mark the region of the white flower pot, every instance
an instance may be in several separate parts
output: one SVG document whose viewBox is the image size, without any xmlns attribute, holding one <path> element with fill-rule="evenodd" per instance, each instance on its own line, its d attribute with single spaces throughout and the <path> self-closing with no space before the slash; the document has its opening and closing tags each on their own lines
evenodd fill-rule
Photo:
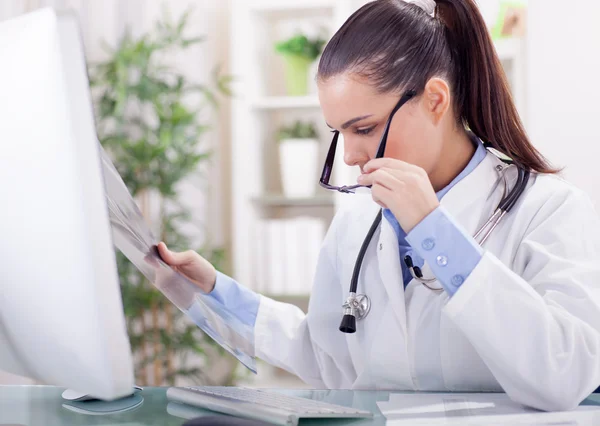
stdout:
<svg viewBox="0 0 600 426">
<path fill-rule="evenodd" d="M 280 167 L 284 196 L 291 198 L 300 198 L 313 197 L 315 193 L 316 184 L 319 178 L 318 162 L 319 158 L 319 144 L 317 139 L 285 139 L 279 142 Z"/>
</svg>

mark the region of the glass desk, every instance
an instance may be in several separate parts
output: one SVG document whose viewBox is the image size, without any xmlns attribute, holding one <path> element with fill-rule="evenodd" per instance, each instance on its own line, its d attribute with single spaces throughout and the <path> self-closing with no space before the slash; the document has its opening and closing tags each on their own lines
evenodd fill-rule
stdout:
<svg viewBox="0 0 600 426">
<path fill-rule="evenodd" d="M 63 406 L 65 402 L 60 396 L 64 389 L 48 386 L 0 386 L 0 426 L 80 426 L 84 425 L 123 426 L 148 426 L 152 425 L 171 426 L 179 426 L 187 419 L 213 413 L 167 401 L 165 388 L 146 388 L 137 395 L 141 404 L 134 408 L 118 414 L 97 415 L 76 412 Z M 379 391 L 344 391 L 275 390 L 278 392 L 372 411 L 375 415 L 373 419 L 363 420 L 302 420 L 299 425 L 316 426 L 321 425 L 338 426 L 349 424 L 356 426 L 375 425 L 385 425 L 386 421 L 377 406 L 377 401 L 388 401 L 391 392 Z M 593 405 L 600 404 L 600 395 L 594 393 L 585 403 Z M 561 423 L 564 424 L 585 426 L 579 423 Z M 554 424 L 535 421 L 533 424 Z M 530 424 L 520 422 L 519 425 Z"/>
</svg>

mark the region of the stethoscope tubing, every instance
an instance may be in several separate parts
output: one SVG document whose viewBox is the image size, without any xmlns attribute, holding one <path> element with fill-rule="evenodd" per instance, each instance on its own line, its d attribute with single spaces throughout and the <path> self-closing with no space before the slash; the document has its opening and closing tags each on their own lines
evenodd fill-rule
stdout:
<svg viewBox="0 0 600 426">
<path fill-rule="evenodd" d="M 374 234 L 379 226 L 382 220 L 382 210 L 380 209 L 375 220 L 374 221 L 369 230 L 367 236 L 363 242 L 353 271 L 350 288 L 350 293 L 356 293 L 360 271 L 365 254 Z"/>
</svg>

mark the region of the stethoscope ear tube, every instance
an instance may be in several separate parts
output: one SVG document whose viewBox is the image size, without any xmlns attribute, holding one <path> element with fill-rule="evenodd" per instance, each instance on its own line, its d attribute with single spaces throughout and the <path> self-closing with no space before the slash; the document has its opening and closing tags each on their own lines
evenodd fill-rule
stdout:
<svg viewBox="0 0 600 426">
<path fill-rule="evenodd" d="M 517 168 L 518 172 L 518 176 L 517 181 L 515 185 L 516 190 L 512 191 L 504 204 L 499 208 L 508 213 L 512 209 L 520 197 L 524 192 L 528 183 L 530 175 L 530 172 L 521 168 Z"/>
<path fill-rule="evenodd" d="M 517 166 L 518 176 L 513 190 L 508 195 L 506 198 L 502 199 L 493 215 L 490 218 L 476 233 L 474 237 L 477 240 L 484 231 L 486 232 L 478 242 L 482 246 L 504 217 L 514 206 L 526 189 L 530 176 L 530 172 Z M 508 184 L 505 178 L 505 185 L 509 185 Z"/>
</svg>

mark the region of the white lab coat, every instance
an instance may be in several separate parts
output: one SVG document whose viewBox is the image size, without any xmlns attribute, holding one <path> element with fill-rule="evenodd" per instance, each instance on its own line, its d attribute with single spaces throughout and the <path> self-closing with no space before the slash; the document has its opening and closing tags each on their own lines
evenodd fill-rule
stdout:
<svg viewBox="0 0 600 426">
<path fill-rule="evenodd" d="M 404 291 L 396 233 L 385 218 L 365 254 L 357 293 L 368 293 L 373 307 L 367 318 L 358 322 L 355 335 L 338 331 L 357 253 L 379 208 L 368 196 L 356 196 L 356 205 L 337 214 L 327 234 L 320 254 L 307 316 L 296 307 L 261 296 L 255 331 L 256 354 L 259 358 L 294 373 L 315 388 L 334 388 L 387 390 L 504 391 L 514 400 L 525 405 L 549 411 L 573 409 L 600 384 L 600 220 L 587 196 L 558 177 L 550 175 L 532 176 L 526 192 L 485 243 L 484 256 L 454 296 L 432 292 L 413 279 Z M 497 165 L 503 164 L 490 152 L 478 167 L 451 189 L 440 202 L 470 236 L 489 218 L 502 196 L 503 186 L 498 184 Z M 432 276 L 431 271 L 425 265 L 424 276 Z"/>
</svg>

